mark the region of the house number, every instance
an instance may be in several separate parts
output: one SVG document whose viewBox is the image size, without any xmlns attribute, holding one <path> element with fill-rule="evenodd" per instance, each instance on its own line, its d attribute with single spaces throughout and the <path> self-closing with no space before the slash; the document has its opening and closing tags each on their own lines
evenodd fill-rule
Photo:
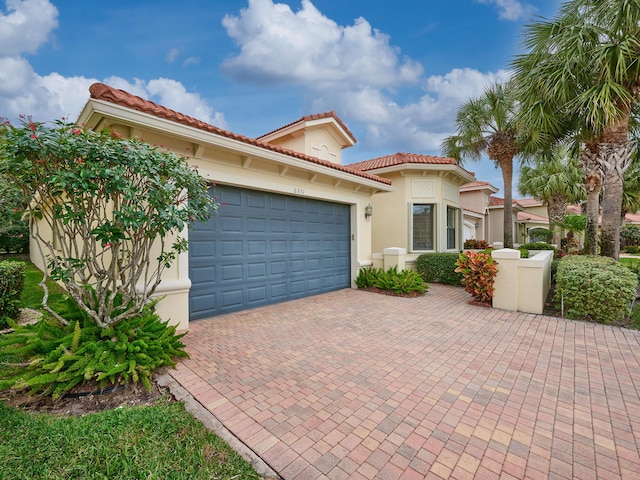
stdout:
<svg viewBox="0 0 640 480">
<path fill-rule="evenodd" d="M 303 194 L 305 193 L 303 188 L 299 187 L 294 187 L 294 193 L 297 194 Z"/>
</svg>

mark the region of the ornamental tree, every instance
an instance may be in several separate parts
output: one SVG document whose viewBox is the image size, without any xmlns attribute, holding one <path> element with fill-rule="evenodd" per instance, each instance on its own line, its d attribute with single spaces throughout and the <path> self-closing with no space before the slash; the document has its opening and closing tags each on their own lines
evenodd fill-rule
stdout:
<svg viewBox="0 0 640 480">
<path fill-rule="evenodd" d="M 62 120 L 49 125 L 25 121 L 19 126 L 8 125 L 0 137 L 0 172 L 8 176 L 31 201 L 27 208 L 32 237 L 36 239 L 39 252 L 46 264 L 51 278 L 64 284 L 69 294 L 96 324 L 105 328 L 139 315 L 160 283 L 162 274 L 188 245 L 188 241 L 178 235 L 192 221 L 205 221 L 216 207 L 207 193 L 207 184 L 187 163 L 185 158 L 134 139 L 121 139 L 119 135 L 86 131 Z M 47 306 L 46 273 L 45 271 L 43 306 L 63 323 L 68 323 Z"/>
</svg>

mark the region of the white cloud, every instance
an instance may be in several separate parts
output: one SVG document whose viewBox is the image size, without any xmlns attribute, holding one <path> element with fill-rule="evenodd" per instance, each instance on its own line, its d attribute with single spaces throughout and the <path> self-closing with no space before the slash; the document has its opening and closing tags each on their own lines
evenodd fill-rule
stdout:
<svg viewBox="0 0 640 480">
<path fill-rule="evenodd" d="M 51 32 L 57 25 L 58 10 L 46 0 L 6 0 L 8 15 L 0 15 L 0 115 L 15 122 L 20 115 L 30 116 L 37 121 L 48 121 L 64 117 L 72 120 L 76 119 L 89 97 L 89 86 L 100 80 L 81 76 L 65 77 L 55 72 L 43 76 L 34 71 L 32 66 L 21 54 L 34 51 L 47 40 Z M 217 112 L 197 93 L 188 92 L 180 82 L 162 78 L 147 80 L 135 79 L 131 82 L 116 76 L 101 80 L 112 86 L 160 103 L 169 108 L 224 128 L 225 122 L 223 114 Z M 167 60 L 179 54 L 175 48 L 168 52 Z"/>
<path fill-rule="evenodd" d="M 166 58 L 165 56 L 167 63 L 172 63 L 176 60 L 180 53 L 179 49 L 175 48 L 171 48 L 167 53 Z"/>
<path fill-rule="evenodd" d="M 516 0 L 476 0 L 478 3 L 495 5 L 499 11 L 499 18 L 505 20 L 516 21 L 524 19 L 530 15 L 536 10 L 533 5 Z"/>
<path fill-rule="evenodd" d="M 275 3 L 270 0 L 249 0 L 249 6 L 241 11 L 239 16 L 226 15 L 222 22 L 229 36 L 233 38 L 240 48 L 239 54 L 223 62 L 223 70 L 234 78 L 240 80 L 304 85 L 325 88 L 347 84 L 383 88 L 402 83 L 416 82 L 422 74 L 422 67 L 419 63 L 406 58 L 400 58 L 400 50 L 390 45 L 390 37 L 376 30 L 363 18 L 357 18 L 352 26 L 340 26 L 325 16 L 308 0 L 302 0 L 302 8 L 295 14 L 287 4 Z"/>
<path fill-rule="evenodd" d="M 6 0 L 6 14 L 0 10 L 0 57 L 15 56 L 24 52 L 33 53 L 47 40 L 51 31 L 58 26 L 58 10 L 47 0 Z"/>
<path fill-rule="evenodd" d="M 183 63 L 183 66 L 198 64 L 200 63 L 200 58 L 198 57 L 193 57 L 193 56 L 185 59 Z"/>
</svg>

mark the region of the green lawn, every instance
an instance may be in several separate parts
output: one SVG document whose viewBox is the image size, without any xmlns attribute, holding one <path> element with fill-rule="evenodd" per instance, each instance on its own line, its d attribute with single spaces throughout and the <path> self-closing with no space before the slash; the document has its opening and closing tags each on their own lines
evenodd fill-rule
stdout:
<svg viewBox="0 0 640 480">
<path fill-rule="evenodd" d="M 166 403 L 154 406 L 121 408 L 79 417 L 60 417 L 47 414 L 29 413 L 0 404 L 0 479 L 167 479 L 259 479 L 258 473 L 224 442 L 186 412 L 182 403 Z M 25 286 L 21 299 L 24 307 L 40 309 L 43 292 L 38 285 L 43 275 L 33 264 L 27 262 Z M 56 284 L 50 281 L 50 305 L 59 313 L 69 318 L 80 314 L 78 308 Z M 0 357 L 0 370 L 3 362 L 18 360 L 8 356 Z"/>
<path fill-rule="evenodd" d="M 150 407 L 131 407 L 102 412 L 81 417 L 57 417 L 46 414 L 32 414 L 0 404 L 0 478 L 7 480 L 16 479 L 174 479 L 259 479 L 252 467 L 217 436 L 210 432 L 185 411 L 182 402 Z"/>
<path fill-rule="evenodd" d="M 640 258 L 638 257 L 620 257 L 619 259 L 620 263 L 633 269 L 637 269 Z"/>
</svg>

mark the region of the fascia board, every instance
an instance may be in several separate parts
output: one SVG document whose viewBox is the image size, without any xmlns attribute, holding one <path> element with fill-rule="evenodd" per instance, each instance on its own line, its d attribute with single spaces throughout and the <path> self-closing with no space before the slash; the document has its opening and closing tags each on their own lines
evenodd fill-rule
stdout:
<svg viewBox="0 0 640 480">
<path fill-rule="evenodd" d="M 303 160 L 234 139 L 208 132 L 142 112 L 102 100 L 91 99 L 81 114 L 78 123 L 82 124 L 91 125 L 90 121 L 95 115 L 103 116 L 116 121 L 122 121 L 135 126 L 172 134 L 191 142 L 202 143 L 246 155 L 269 160 L 284 165 L 346 181 L 372 189 L 384 191 L 392 191 L 396 188 L 389 185 L 328 167 Z"/>
</svg>

